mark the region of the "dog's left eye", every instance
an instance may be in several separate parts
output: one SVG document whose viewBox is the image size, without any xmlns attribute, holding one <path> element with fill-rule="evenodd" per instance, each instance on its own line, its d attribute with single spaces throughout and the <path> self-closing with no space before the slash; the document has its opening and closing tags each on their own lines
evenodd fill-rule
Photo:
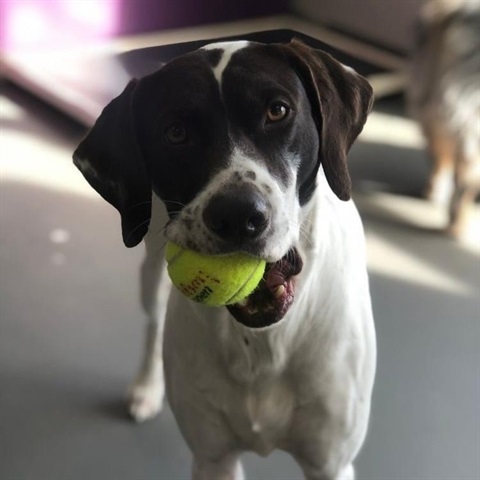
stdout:
<svg viewBox="0 0 480 480">
<path fill-rule="evenodd" d="M 270 104 L 267 110 L 267 122 L 278 122 L 286 118 L 290 111 L 289 107 L 283 103 L 279 102 L 275 102 Z"/>
<path fill-rule="evenodd" d="M 176 145 L 182 144 L 186 142 L 188 138 L 186 129 L 184 125 L 180 122 L 175 122 L 166 128 L 164 132 L 164 137 L 167 142 L 171 144 Z"/>
</svg>

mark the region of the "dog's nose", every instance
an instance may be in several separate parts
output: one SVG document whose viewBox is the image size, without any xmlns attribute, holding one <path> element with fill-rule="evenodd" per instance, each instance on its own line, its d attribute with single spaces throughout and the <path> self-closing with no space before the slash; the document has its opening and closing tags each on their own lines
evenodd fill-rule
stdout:
<svg viewBox="0 0 480 480">
<path fill-rule="evenodd" d="M 226 191 L 215 194 L 210 200 L 203 213 L 203 220 L 208 229 L 215 234 L 225 240 L 230 241 L 234 240 L 239 242 L 253 239 L 261 235 L 267 228 L 269 221 L 269 210 L 267 201 L 254 186 L 246 186 L 230 188 Z"/>
</svg>

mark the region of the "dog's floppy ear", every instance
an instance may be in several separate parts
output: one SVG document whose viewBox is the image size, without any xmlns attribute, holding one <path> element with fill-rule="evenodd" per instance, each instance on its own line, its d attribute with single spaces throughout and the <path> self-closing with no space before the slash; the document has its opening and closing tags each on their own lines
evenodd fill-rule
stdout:
<svg viewBox="0 0 480 480">
<path fill-rule="evenodd" d="M 362 130 L 373 103 L 373 92 L 369 83 L 362 77 L 336 60 L 330 55 L 322 51 L 313 49 L 298 40 L 294 40 L 285 47 L 305 88 L 312 107 L 312 111 L 319 132 L 320 140 L 319 162 L 316 173 L 321 162 L 325 172 L 326 178 L 333 192 L 342 200 L 348 200 L 351 195 L 351 182 L 347 166 L 347 154 L 352 144 Z"/>
<path fill-rule="evenodd" d="M 142 240 L 148 229 L 151 211 L 151 186 L 145 162 L 137 142 L 133 123 L 132 108 L 132 103 L 137 81 L 133 79 L 121 94 L 106 106 L 90 131 L 77 148 L 73 155 L 74 163 L 80 170 L 86 179 L 97 192 L 120 212 L 121 218 L 123 241 L 127 247 L 134 247 Z"/>
</svg>

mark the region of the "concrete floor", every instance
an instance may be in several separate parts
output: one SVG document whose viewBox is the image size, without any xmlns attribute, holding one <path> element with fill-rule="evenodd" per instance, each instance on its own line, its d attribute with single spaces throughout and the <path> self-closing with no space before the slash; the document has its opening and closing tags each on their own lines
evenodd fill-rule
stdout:
<svg viewBox="0 0 480 480">
<path fill-rule="evenodd" d="M 114 209 L 96 197 L 70 163 L 70 155 L 84 131 L 44 105 L 7 84 L 1 84 L 0 297 L 0 479 L 5 480 L 175 480 L 189 477 L 190 457 L 168 407 L 155 421 L 139 426 L 128 420 L 123 398 L 139 362 L 144 323 L 137 299 L 137 269 L 143 249 L 125 250 L 121 241 L 118 218 Z M 396 132 L 379 140 L 363 139 L 352 150 L 351 167 L 357 190 L 356 199 L 364 219 L 369 250 L 369 264 L 379 347 L 378 370 L 369 435 L 357 462 L 358 480 L 475 480 L 480 478 L 480 306 L 479 301 L 480 271 L 478 242 L 463 247 L 434 232 L 442 223 L 442 211 L 417 198 L 425 177 L 425 158 L 418 146 L 391 144 Z M 278 452 L 266 459 L 245 455 L 246 477 L 252 480 L 292 480 L 302 476 L 288 456 Z M 397 101 L 376 106 L 376 112 L 398 113 L 401 106 Z"/>
</svg>

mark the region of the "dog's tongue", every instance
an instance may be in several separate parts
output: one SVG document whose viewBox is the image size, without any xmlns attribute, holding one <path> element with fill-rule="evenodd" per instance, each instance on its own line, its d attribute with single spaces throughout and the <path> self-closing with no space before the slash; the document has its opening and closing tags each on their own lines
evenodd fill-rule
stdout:
<svg viewBox="0 0 480 480">
<path fill-rule="evenodd" d="M 302 261 L 296 249 L 292 249 L 281 259 L 275 263 L 268 264 L 264 276 L 256 290 L 245 301 L 229 306 L 228 308 L 231 314 L 241 323 L 252 328 L 261 328 L 275 323 L 282 319 L 287 312 L 294 299 L 295 283 L 294 277 L 299 274 L 303 266 Z"/>
</svg>

